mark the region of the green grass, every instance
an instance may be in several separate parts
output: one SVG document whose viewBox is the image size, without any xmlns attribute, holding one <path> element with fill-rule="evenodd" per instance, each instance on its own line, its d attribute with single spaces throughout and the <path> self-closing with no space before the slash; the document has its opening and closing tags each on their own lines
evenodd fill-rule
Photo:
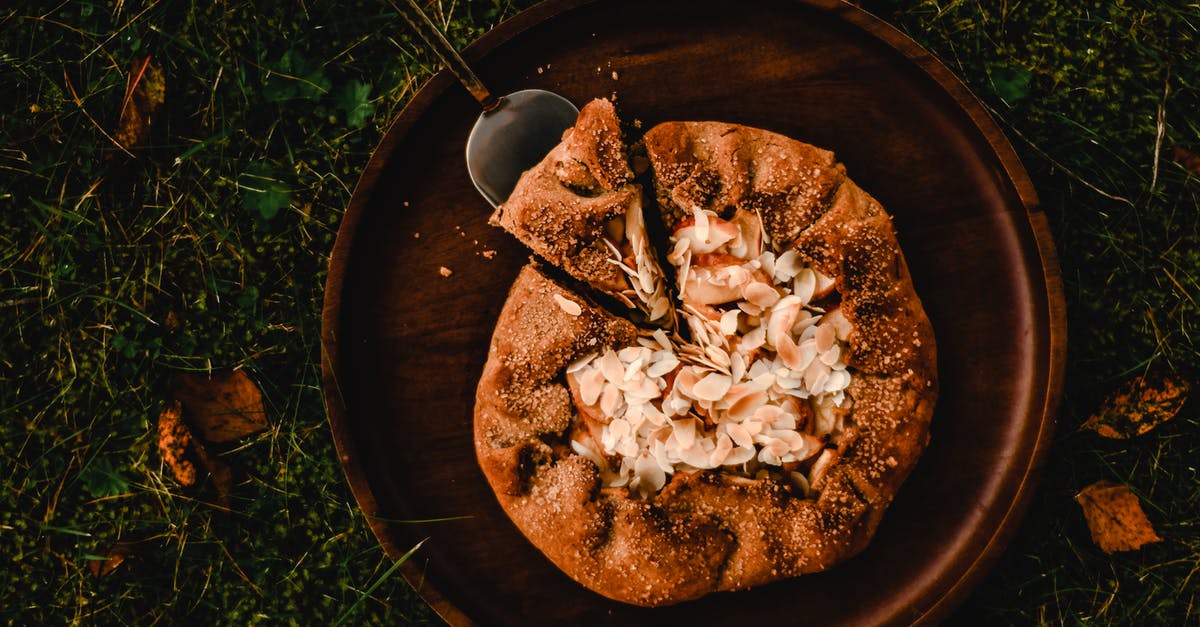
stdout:
<svg viewBox="0 0 1200 627">
<path fill-rule="evenodd" d="M 281 3 L 130 1 L 5 4 L 0 10 L 0 426 L 0 548 L 0 623 L 90 623 L 420 623 L 435 619 L 389 568 L 345 486 L 325 422 L 319 381 L 319 315 L 327 258 L 352 186 L 381 133 L 436 66 L 386 3 L 365 1 Z M 998 566 L 956 617 L 956 623 L 1196 624 L 1200 617 L 1200 475 L 1200 413 L 1192 402 L 1174 422 L 1131 442 L 1106 442 L 1076 429 L 1110 388 L 1153 364 L 1194 378 L 1200 370 L 1200 178 L 1169 160 L 1173 145 L 1200 153 L 1200 4 L 1186 1 L 906 2 L 880 0 L 862 3 L 927 46 L 962 76 L 1002 122 L 1030 171 L 1053 226 L 1066 284 L 1071 338 L 1066 393 L 1053 455 L 1026 522 Z M 171 370 L 245 367 L 263 388 L 274 427 L 226 453 L 241 477 L 227 511 L 216 506 L 212 486 L 182 489 L 160 464 L 153 432 Z M 1126 482 L 1138 493 L 1164 541 L 1134 553 L 1107 556 L 1092 545 L 1073 495 L 1099 478 Z M 148 54 L 164 69 L 167 93 L 145 146 L 126 156 L 112 141 L 132 63 Z M 489 2 L 426 4 L 460 47 L 524 5 Z M 93 578 L 88 565 L 119 541 L 131 543 L 132 558 L 104 578 Z"/>
</svg>

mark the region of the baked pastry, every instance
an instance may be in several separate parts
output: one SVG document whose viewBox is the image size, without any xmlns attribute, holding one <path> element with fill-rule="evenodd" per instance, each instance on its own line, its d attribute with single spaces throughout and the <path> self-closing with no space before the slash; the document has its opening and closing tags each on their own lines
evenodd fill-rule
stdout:
<svg viewBox="0 0 1200 627">
<path fill-rule="evenodd" d="M 616 111 L 610 102 L 599 98 L 582 107 L 576 125 L 564 132 L 563 140 L 538 165 L 523 174 L 509 199 L 498 208 L 490 222 L 509 231 L 542 258 L 595 289 L 617 299 L 631 309 L 640 310 L 649 322 L 672 326 L 673 314 L 657 260 L 652 252 L 644 221 L 642 187 L 634 182 Z"/>
<path fill-rule="evenodd" d="M 628 299 L 646 312 L 657 295 L 669 295 L 667 312 L 639 327 L 533 264 L 521 271 L 500 314 L 477 392 L 474 442 L 481 467 L 504 510 L 526 537 L 566 574 L 605 597 L 643 606 L 665 605 L 827 569 L 863 550 L 925 445 L 937 391 L 934 334 L 917 298 L 888 216 L 877 202 L 850 180 L 830 152 L 763 130 L 712 122 L 671 122 L 653 127 L 636 149 L 648 158 L 655 203 L 668 237 L 662 244 L 670 275 L 655 261 L 644 291 L 637 267 L 612 254 L 605 262 L 622 268 L 623 282 L 606 282 L 577 260 L 591 238 L 605 237 L 604 222 L 642 210 L 642 191 L 623 160 L 599 158 L 617 123 L 610 104 L 589 104 L 559 147 L 523 177 L 497 220 L 550 262 L 604 293 L 649 294 L 649 300 Z M 595 134 L 595 115 L 607 120 Z"/>
</svg>

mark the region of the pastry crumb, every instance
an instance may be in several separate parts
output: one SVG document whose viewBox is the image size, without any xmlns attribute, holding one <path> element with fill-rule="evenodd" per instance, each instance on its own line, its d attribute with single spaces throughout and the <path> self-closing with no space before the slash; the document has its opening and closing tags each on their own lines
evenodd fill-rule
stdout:
<svg viewBox="0 0 1200 627">
<path fill-rule="evenodd" d="M 495 250 L 486 249 L 481 253 L 484 258 L 490 260 L 492 259 L 497 255 Z"/>
<path fill-rule="evenodd" d="M 454 272 L 449 268 L 442 265 L 439 269 L 439 274 L 444 277 L 450 277 Z"/>
<path fill-rule="evenodd" d="M 414 232 L 413 234 L 413 238 L 415 239 L 419 239 L 421 235 L 420 234 L 419 232 Z"/>
<path fill-rule="evenodd" d="M 614 70 L 611 75 L 612 76 L 612 80 L 618 80 L 619 78 L 618 72 Z"/>
</svg>

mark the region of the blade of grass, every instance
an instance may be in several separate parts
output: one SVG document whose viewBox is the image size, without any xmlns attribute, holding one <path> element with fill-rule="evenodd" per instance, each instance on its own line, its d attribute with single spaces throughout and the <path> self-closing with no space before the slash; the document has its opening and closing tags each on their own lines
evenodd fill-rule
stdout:
<svg viewBox="0 0 1200 627">
<path fill-rule="evenodd" d="M 422 540 L 402 556 L 369 587 L 359 595 L 358 599 L 344 612 L 334 621 L 333 627 L 340 627 L 352 616 L 371 594 L 388 579 L 393 575 L 395 571 L 411 557 L 428 539 L 428 538 Z"/>
</svg>

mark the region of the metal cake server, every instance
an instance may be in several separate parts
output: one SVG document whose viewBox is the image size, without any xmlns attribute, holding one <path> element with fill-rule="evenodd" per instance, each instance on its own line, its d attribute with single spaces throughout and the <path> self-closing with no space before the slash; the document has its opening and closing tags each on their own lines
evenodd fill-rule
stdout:
<svg viewBox="0 0 1200 627">
<path fill-rule="evenodd" d="M 507 200 L 522 173 L 542 160 L 551 149 L 560 142 L 563 132 L 575 124 L 579 111 L 570 101 L 555 93 L 537 89 L 521 90 L 499 98 L 493 95 L 413 0 L 389 0 L 416 32 L 479 103 L 483 110 L 473 127 L 466 144 L 466 158 L 469 175 L 476 188 L 494 208 Z"/>
</svg>

